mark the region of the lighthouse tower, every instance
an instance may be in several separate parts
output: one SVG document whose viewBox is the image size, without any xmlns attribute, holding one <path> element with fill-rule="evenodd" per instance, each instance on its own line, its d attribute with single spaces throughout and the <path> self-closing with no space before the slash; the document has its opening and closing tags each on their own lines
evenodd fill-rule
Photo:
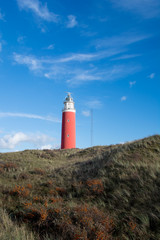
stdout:
<svg viewBox="0 0 160 240">
<path fill-rule="evenodd" d="M 71 93 L 68 92 L 68 94 L 64 102 L 64 107 L 62 111 L 62 127 L 61 144 L 61 149 L 68 149 L 75 148 L 76 146 L 76 140 L 75 123 L 75 115 L 76 109 L 75 111 L 73 99 L 71 96 Z"/>
</svg>

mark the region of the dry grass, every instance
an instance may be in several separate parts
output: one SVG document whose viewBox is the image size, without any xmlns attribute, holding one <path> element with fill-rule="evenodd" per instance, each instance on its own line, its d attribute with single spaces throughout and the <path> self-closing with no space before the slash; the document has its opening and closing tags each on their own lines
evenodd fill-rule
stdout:
<svg viewBox="0 0 160 240">
<path fill-rule="evenodd" d="M 25 225 L 19 226 L 18 226 L 12 222 L 7 213 L 5 210 L 0 209 L 0 239 L 3 240 L 35 240 L 36 238 L 34 234 L 27 229 Z"/>
<path fill-rule="evenodd" d="M 0 154 L 0 207 L 5 209 L 9 215 L 10 219 L 5 215 L 18 232 L 23 231 L 30 231 L 27 236 L 31 236 L 30 239 L 38 238 L 38 240 L 51 239 L 61 240 L 78 239 L 98 240 L 115 239 L 156 240 L 160 239 L 160 206 L 159 202 L 160 196 L 160 136 L 156 135 L 151 137 L 130 143 L 107 146 L 98 146 L 86 149 L 56 150 L 26 150 L 22 152 Z M 2 235 L 10 237 L 11 231 L 7 228 L 5 232 L 1 231 Z M 23 233 L 19 235 L 27 239 Z M 35 237 L 33 234 L 36 231 L 38 233 Z M 22 228 L 17 224 L 22 224 Z M 17 237 L 17 240 L 22 239 Z"/>
</svg>

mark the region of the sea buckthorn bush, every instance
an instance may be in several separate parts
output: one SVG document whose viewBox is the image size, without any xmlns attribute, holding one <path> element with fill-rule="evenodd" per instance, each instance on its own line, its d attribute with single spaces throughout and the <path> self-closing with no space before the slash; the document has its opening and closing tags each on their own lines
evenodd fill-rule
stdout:
<svg viewBox="0 0 160 240">
<path fill-rule="evenodd" d="M 32 172 L 34 174 L 40 175 L 44 175 L 45 174 L 45 170 L 39 168 L 35 168 Z"/>
<path fill-rule="evenodd" d="M 104 188 L 103 184 L 101 179 L 88 179 L 86 182 L 86 184 L 91 191 L 95 193 L 98 193 L 99 194 L 103 192 Z"/>
<path fill-rule="evenodd" d="M 26 188 L 31 189 L 32 189 L 32 183 L 31 185 L 30 183 L 26 185 Z"/>
<path fill-rule="evenodd" d="M 55 203 L 62 203 L 63 202 L 63 198 L 59 197 L 54 198 L 56 197 L 52 197 L 50 200 L 52 201 L 50 202 L 54 204 Z"/>
<path fill-rule="evenodd" d="M 7 162 L 7 163 L 0 164 L 0 168 L 2 168 L 6 171 L 16 171 L 18 167 L 17 166 L 16 164 L 11 162 Z"/>
<path fill-rule="evenodd" d="M 10 194 L 14 196 L 18 196 L 17 195 L 19 196 L 26 197 L 29 195 L 30 191 L 24 187 L 22 186 L 16 185 L 13 190 L 10 191 Z"/>
<path fill-rule="evenodd" d="M 38 196 L 34 196 L 33 199 L 34 202 L 38 202 L 42 201 L 42 197 Z"/>
<path fill-rule="evenodd" d="M 65 189 L 61 187 L 55 187 L 55 189 L 60 196 L 63 196 L 67 194 L 67 193 L 66 189 Z"/>
</svg>

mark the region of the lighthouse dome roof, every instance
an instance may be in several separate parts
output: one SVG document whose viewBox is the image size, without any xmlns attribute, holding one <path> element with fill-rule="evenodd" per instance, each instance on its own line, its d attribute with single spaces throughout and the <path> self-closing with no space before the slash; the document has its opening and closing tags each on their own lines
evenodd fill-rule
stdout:
<svg viewBox="0 0 160 240">
<path fill-rule="evenodd" d="M 71 93 L 69 91 L 68 94 L 66 98 L 65 97 L 65 102 L 73 102 L 73 98 L 71 97 Z"/>
<path fill-rule="evenodd" d="M 64 103 L 64 107 L 62 111 L 64 112 L 68 111 L 71 112 L 69 111 L 74 112 L 75 112 L 74 102 L 72 96 L 71 98 L 71 94 L 69 91 L 68 94 L 66 98 L 65 99 Z"/>
</svg>

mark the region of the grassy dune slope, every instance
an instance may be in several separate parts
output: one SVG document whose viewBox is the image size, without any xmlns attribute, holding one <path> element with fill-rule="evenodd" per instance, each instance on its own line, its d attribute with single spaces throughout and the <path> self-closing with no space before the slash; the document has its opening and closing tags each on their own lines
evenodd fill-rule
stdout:
<svg viewBox="0 0 160 240">
<path fill-rule="evenodd" d="M 18 231 L 29 232 L 24 239 L 53 239 L 57 240 L 64 239 L 68 240 L 77 239 L 104 240 L 109 239 L 133 239 L 156 240 L 160 239 L 160 135 L 154 136 L 124 144 L 105 146 L 100 146 L 84 149 L 58 150 L 27 150 L 20 152 L 0 154 L 0 206 L 1 210 L 8 220 L 9 230 L 5 230 L 5 234 L 11 234 L 10 230 L 14 224 L 17 231 L 17 236 L 15 239 L 20 240 Z M 1 240 L 6 239 L 3 235 L 3 231 L 1 229 Z M 0 224 L 3 220 L 0 216 Z"/>
</svg>

